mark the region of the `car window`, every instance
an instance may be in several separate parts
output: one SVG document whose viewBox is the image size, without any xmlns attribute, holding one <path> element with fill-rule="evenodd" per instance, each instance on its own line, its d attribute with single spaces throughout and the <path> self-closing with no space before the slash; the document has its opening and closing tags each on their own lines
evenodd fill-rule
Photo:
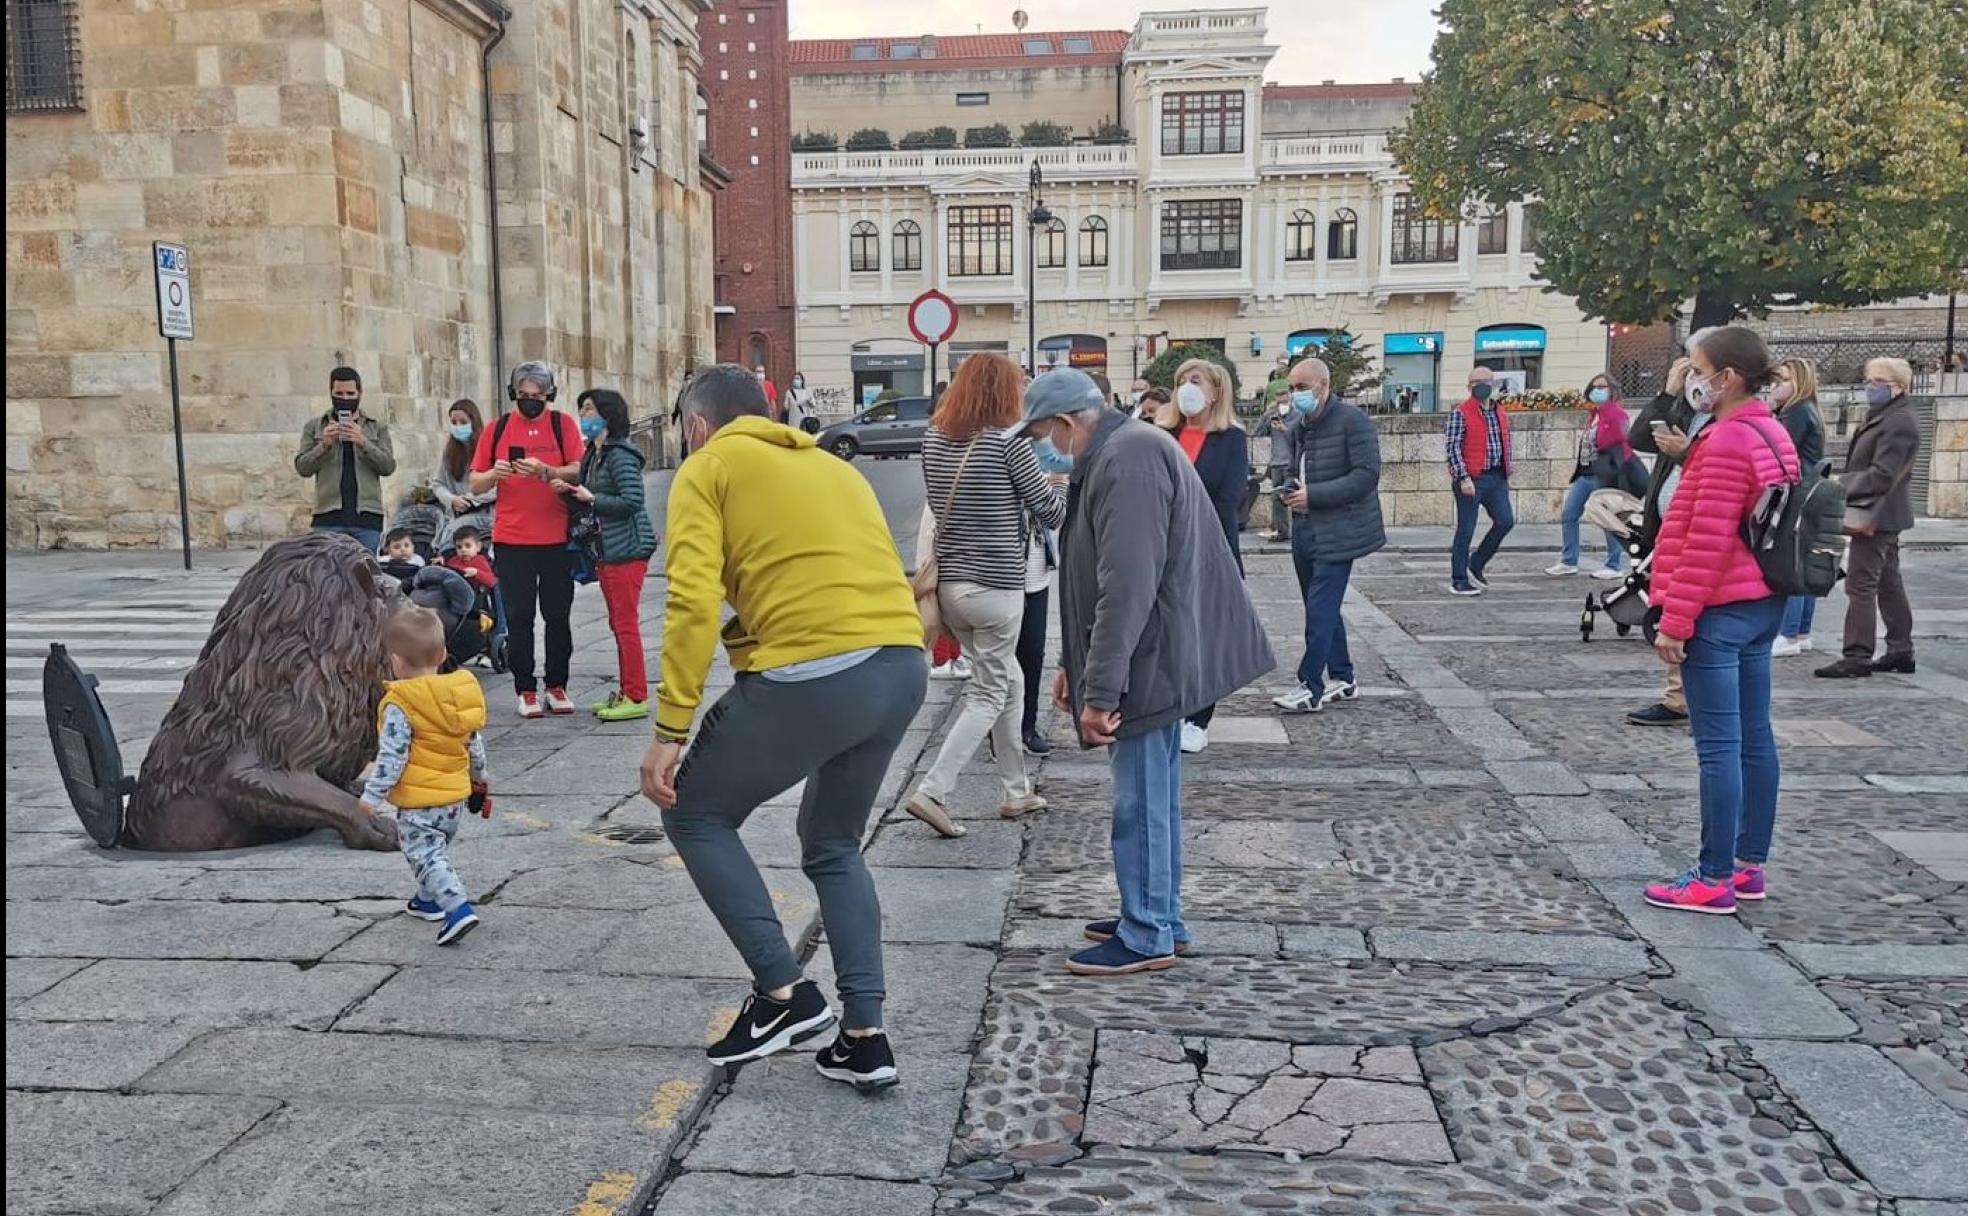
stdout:
<svg viewBox="0 0 1968 1216">
<path fill-rule="evenodd" d="M 901 419 L 905 421 L 927 421 L 930 416 L 930 401 L 926 398 L 906 398 L 899 401 Z"/>
<path fill-rule="evenodd" d="M 894 401 L 872 407 L 864 412 L 858 420 L 864 423 L 879 423 L 896 421 L 897 411 Z"/>
</svg>

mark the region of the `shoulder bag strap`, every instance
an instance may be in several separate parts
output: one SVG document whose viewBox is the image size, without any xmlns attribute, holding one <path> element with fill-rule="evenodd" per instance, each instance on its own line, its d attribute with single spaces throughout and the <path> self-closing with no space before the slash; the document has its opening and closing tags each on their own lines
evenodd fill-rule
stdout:
<svg viewBox="0 0 1968 1216">
<path fill-rule="evenodd" d="M 1801 464 L 1799 473 L 1793 475 L 1785 468 L 1783 459 L 1780 452 L 1775 446 L 1768 434 L 1763 431 L 1761 427 L 1748 420 L 1744 420 L 1744 425 L 1749 427 L 1767 446 L 1778 463 L 1780 471 L 1792 483 L 1802 483 Z"/>
<path fill-rule="evenodd" d="M 981 431 L 968 444 L 954 476 L 950 490 L 946 498 L 945 511 L 936 518 L 939 530 L 941 521 L 953 508 L 962 476 L 973 453 L 982 435 Z"/>
</svg>

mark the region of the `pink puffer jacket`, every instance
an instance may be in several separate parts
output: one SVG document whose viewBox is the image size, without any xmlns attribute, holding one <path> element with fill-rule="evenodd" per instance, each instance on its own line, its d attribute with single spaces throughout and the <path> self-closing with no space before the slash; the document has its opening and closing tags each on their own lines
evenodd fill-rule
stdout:
<svg viewBox="0 0 1968 1216">
<path fill-rule="evenodd" d="M 1691 638 L 1700 615 L 1707 607 L 1766 598 L 1772 594 L 1740 532 L 1764 487 L 1795 478 L 1799 460 L 1787 432 L 1762 401 L 1751 401 L 1702 431 L 1691 449 L 1659 534 L 1652 570 L 1650 600 L 1662 608 L 1660 632 L 1680 640 Z"/>
</svg>

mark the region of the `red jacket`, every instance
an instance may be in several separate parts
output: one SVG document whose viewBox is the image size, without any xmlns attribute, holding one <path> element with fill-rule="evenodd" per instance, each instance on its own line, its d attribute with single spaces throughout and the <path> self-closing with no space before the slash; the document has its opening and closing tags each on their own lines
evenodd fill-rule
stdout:
<svg viewBox="0 0 1968 1216">
<path fill-rule="evenodd" d="M 1661 633 L 1684 641 L 1692 636 L 1701 613 L 1708 607 L 1767 598 L 1772 594 L 1740 532 L 1765 487 L 1795 478 L 1799 460 L 1787 432 L 1761 401 L 1750 401 L 1726 419 L 1704 428 L 1691 448 L 1658 536 L 1649 599 L 1662 608 Z"/>
<path fill-rule="evenodd" d="M 457 572 L 464 576 L 476 586 L 488 589 L 496 587 L 497 579 L 489 559 L 482 553 L 474 557 L 468 558 L 458 554 L 453 554 L 443 559 L 440 564 Z"/>
<path fill-rule="evenodd" d="M 1487 432 L 1482 405 L 1471 396 L 1456 407 L 1461 417 L 1464 429 L 1461 446 L 1462 461 L 1472 481 L 1490 467 L 1487 457 Z M 1511 468 L 1510 452 L 1511 442 L 1508 412 L 1499 405 L 1495 408 L 1502 444 L 1502 469 L 1507 477 Z"/>
</svg>

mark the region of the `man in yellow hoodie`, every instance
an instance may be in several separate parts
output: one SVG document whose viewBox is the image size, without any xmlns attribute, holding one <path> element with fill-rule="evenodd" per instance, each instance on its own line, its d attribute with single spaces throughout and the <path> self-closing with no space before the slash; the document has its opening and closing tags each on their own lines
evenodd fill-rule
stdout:
<svg viewBox="0 0 1968 1216">
<path fill-rule="evenodd" d="M 772 1054 L 823 1032 L 836 1018 L 817 986 L 804 978 L 739 828 L 756 807 L 805 780 L 798 822 L 803 869 L 818 893 L 843 1005 L 843 1034 L 816 1060 L 821 1075 L 867 1088 L 896 1083 L 894 1058 L 880 1026 L 884 993 L 879 902 L 861 851 L 864 829 L 891 758 L 925 698 L 922 622 L 879 504 L 864 477 L 801 431 L 772 421 L 760 381 L 740 366 L 720 365 L 698 373 L 679 404 L 687 457 L 676 475 L 668 499 L 667 599 L 655 731 L 641 770 L 642 790 L 664 810 L 664 824 L 698 890 L 753 973 L 755 986 L 727 1035 L 706 1052 L 715 1063 L 735 1064 Z M 683 757 L 720 634 L 737 675 L 735 685 L 705 715 L 687 759 Z M 727 602 L 735 615 L 719 629 Z"/>
</svg>

